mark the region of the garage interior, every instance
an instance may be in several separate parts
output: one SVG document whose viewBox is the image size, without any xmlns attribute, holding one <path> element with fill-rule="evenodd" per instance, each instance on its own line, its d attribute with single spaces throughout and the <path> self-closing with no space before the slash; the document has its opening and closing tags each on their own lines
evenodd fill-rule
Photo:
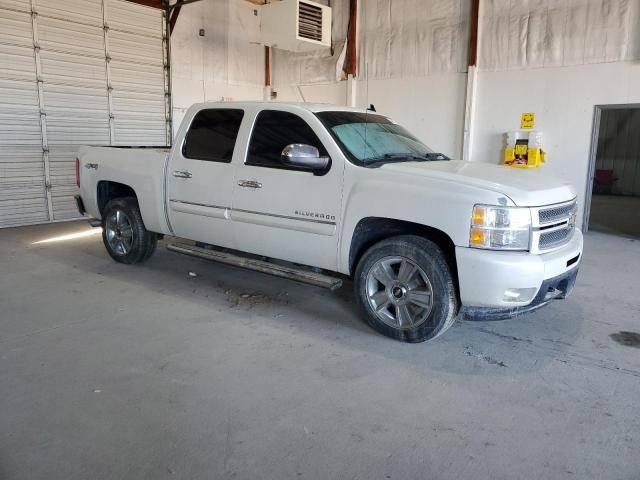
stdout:
<svg viewBox="0 0 640 480">
<path fill-rule="evenodd" d="M 633 479 L 640 469 L 640 310 L 639 306 L 640 236 L 640 0 L 511 1 L 497 0 L 318 0 L 332 9 L 330 47 L 301 52 L 266 47 L 260 18 L 263 0 L 0 0 L 0 479 L 223 478 L 392 478 L 588 478 Z M 167 251 L 168 237 L 160 241 L 157 254 L 140 268 L 114 263 L 104 250 L 99 229 L 90 227 L 77 211 L 75 159 L 79 146 L 171 146 L 188 108 L 197 102 L 246 100 L 327 103 L 387 114 L 438 152 L 471 162 L 502 163 L 506 133 L 520 130 L 522 113 L 532 112 L 548 158 L 540 169 L 571 183 L 578 197 L 577 225 L 586 233 L 577 286 L 570 297 L 531 314 L 500 322 L 457 322 L 442 338 L 412 346 L 380 336 L 359 319 L 350 280 L 335 292 Z"/>
<path fill-rule="evenodd" d="M 640 153 L 640 137 L 637 133 L 640 129 L 640 107 L 619 106 L 599 109 L 600 113 L 595 163 L 589 221 L 589 227 L 595 230 L 626 236 L 636 239 L 640 238 Z"/>
</svg>

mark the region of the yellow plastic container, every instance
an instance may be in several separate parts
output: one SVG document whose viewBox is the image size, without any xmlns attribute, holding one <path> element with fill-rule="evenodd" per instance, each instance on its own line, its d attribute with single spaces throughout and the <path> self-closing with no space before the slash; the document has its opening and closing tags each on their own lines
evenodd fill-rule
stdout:
<svg viewBox="0 0 640 480">
<path fill-rule="evenodd" d="M 542 132 L 529 131 L 514 131 L 506 133 L 506 146 L 504 150 L 503 164 L 516 168 L 538 168 L 545 162 L 546 152 L 541 148 L 542 138 Z"/>
<path fill-rule="evenodd" d="M 533 148 L 529 148 L 523 145 L 518 145 L 515 147 L 507 147 L 504 151 L 504 155 L 503 164 L 516 168 L 538 168 L 544 163 L 546 154 L 542 149 L 537 147 Z M 525 147 L 524 152 L 521 147 Z"/>
</svg>

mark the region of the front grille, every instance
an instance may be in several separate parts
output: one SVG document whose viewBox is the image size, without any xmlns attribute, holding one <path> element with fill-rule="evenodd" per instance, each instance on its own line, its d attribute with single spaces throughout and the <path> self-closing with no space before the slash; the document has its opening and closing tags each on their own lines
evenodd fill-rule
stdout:
<svg viewBox="0 0 640 480">
<path fill-rule="evenodd" d="M 541 234 L 539 240 L 538 245 L 540 250 L 544 250 L 549 249 L 568 243 L 572 236 L 574 231 L 574 227 L 573 226 L 564 228 Z"/>
<path fill-rule="evenodd" d="M 572 202 L 572 203 L 555 207 L 548 208 L 539 210 L 539 223 L 542 225 L 562 222 L 567 219 L 575 212 L 576 206 L 576 202 Z"/>
</svg>

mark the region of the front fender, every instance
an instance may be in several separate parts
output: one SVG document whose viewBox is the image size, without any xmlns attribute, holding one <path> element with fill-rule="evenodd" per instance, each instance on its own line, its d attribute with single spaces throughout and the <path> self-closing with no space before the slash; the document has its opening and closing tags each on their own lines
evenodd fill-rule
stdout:
<svg viewBox="0 0 640 480">
<path fill-rule="evenodd" d="M 504 201 L 504 196 L 497 193 L 466 185 L 457 184 L 453 182 L 431 179 L 423 177 L 415 179 L 405 175 L 401 180 L 394 175 L 385 175 L 383 171 L 361 168 L 366 175 L 352 174 L 352 178 L 345 177 L 345 198 L 343 203 L 341 239 L 338 255 L 338 269 L 341 273 L 349 274 L 349 255 L 354 231 L 360 221 L 369 217 L 376 217 L 404 221 L 419 224 L 439 230 L 449 236 L 455 246 L 468 246 L 469 227 L 473 206 L 478 203 L 498 204 Z"/>
</svg>

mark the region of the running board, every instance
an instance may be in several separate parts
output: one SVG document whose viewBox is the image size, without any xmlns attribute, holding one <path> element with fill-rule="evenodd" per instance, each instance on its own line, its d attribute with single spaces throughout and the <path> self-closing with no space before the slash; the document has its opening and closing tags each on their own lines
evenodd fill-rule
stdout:
<svg viewBox="0 0 640 480">
<path fill-rule="evenodd" d="M 224 252 L 202 248 L 192 245 L 181 243 L 167 244 L 167 249 L 174 252 L 205 259 L 256 271 L 305 283 L 331 290 L 336 290 L 342 286 L 342 279 L 315 272 L 299 267 L 278 265 L 267 261 L 246 257 Z"/>
</svg>

